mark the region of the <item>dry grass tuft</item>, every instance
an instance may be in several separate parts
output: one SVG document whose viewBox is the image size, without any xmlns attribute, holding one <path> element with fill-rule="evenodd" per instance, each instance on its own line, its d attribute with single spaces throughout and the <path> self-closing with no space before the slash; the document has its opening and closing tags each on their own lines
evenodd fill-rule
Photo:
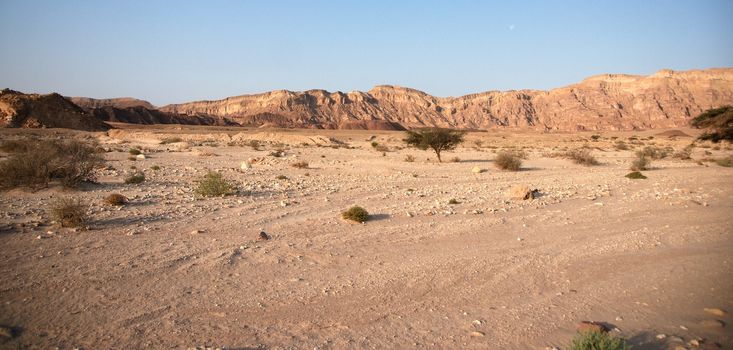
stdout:
<svg viewBox="0 0 733 350">
<path fill-rule="evenodd" d="M 520 170 L 522 162 L 521 157 L 517 156 L 514 152 L 501 151 L 497 156 L 494 162 L 495 166 L 501 170 L 512 171 L 516 171 Z"/>
<path fill-rule="evenodd" d="M 361 223 L 368 221 L 369 216 L 368 212 L 364 208 L 357 206 L 353 206 L 346 211 L 342 213 L 342 218 L 353 221 Z"/>
<path fill-rule="evenodd" d="M 52 214 L 55 220 L 60 223 L 62 227 L 82 227 L 87 223 L 88 219 L 87 213 L 89 206 L 81 200 L 64 197 L 58 199 L 53 203 L 51 208 Z"/>
</svg>

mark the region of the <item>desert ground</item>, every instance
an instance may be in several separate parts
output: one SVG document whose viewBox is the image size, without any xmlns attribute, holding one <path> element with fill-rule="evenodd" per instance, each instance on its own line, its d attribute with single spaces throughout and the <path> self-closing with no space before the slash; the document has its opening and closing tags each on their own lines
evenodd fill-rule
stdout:
<svg viewBox="0 0 733 350">
<path fill-rule="evenodd" d="M 580 321 L 604 322 L 614 334 L 629 339 L 635 349 L 733 348 L 733 274 L 733 168 L 699 160 L 733 155 L 731 145 L 696 144 L 690 161 L 671 157 L 654 160 L 643 181 L 625 178 L 635 151 L 646 146 L 683 148 L 693 142 L 696 130 L 681 130 L 689 136 L 668 137 L 664 130 L 551 134 L 505 131 L 471 132 L 456 150 L 443 153 L 443 163 L 437 163 L 434 153 L 405 147 L 403 131 L 269 130 L 215 127 L 130 127 L 95 133 L 50 130 L 1 130 L 0 138 L 7 140 L 35 136 L 93 139 L 103 148 L 108 167 L 99 170 L 98 181 L 70 191 L 56 185 L 37 191 L 14 189 L 0 193 L 0 325 L 14 328 L 15 337 L 0 337 L 0 349 L 143 349 L 214 347 L 233 349 L 541 349 L 566 347 Z M 48 213 L 53 199 L 68 195 L 90 203 L 88 229 L 61 228 Z M 211 198 L 195 195 L 196 183 L 211 169 L 239 187 L 234 195 Z M 521 171 L 501 171 L 493 165 L 497 152 L 504 149 L 526 152 Z M 593 167 L 578 164 L 557 155 L 585 145 L 601 163 Z M 369 210 L 370 220 L 362 224 L 344 221 L 339 214 L 355 204 Z M 536 189 L 537 198 L 522 200 L 507 194 L 517 184 Z M 118 207 L 103 204 L 104 197 L 114 192 L 129 197 L 129 204 Z M 134 168 L 146 174 L 143 184 L 125 184 L 123 180 Z M 129 148 L 139 148 L 146 158 L 130 160 Z M 290 166 L 300 160 L 308 163 L 307 169 Z M 270 154 L 277 148 L 284 151 L 280 158 Z M 629 150 L 614 147 L 622 139 Z M 271 239 L 259 238 L 263 230 Z"/>
</svg>

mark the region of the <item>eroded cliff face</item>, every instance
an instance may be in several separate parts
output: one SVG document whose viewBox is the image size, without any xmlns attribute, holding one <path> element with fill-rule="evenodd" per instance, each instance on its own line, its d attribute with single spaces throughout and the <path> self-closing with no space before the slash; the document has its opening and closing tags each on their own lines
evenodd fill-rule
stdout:
<svg viewBox="0 0 733 350">
<path fill-rule="evenodd" d="M 125 108 L 140 107 L 152 110 L 157 108 L 147 101 L 129 97 L 104 99 L 99 99 L 84 97 L 66 97 L 77 105 L 85 109 L 91 109 L 107 107 L 111 107 L 123 109 Z"/>
<path fill-rule="evenodd" d="M 610 74 L 591 77 L 577 84 L 547 91 L 531 90 L 505 91 L 491 91 L 452 98 L 439 98 L 414 89 L 392 86 L 378 86 L 367 92 L 356 91 L 347 93 L 318 90 L 295 92 L 280 90 L 260 94 L 238 96 L 215 101 L 203 101 L 169 105 L 161 108 L 162 111 L 178 114 L 226 117 L 244 125 L 267 125 L 285 127 L 345 128 L 378 127 L 391 128 L 396 125 L 410 128 L 432 126 L 470 129 L 519 128 L 572 131 L 579 130 L 624 130 L 686 126 L 690 119 L 707 109 L 733 103 L 733 67 L 679 72 L 664 70 L 649 76 Z"/>
</svg>

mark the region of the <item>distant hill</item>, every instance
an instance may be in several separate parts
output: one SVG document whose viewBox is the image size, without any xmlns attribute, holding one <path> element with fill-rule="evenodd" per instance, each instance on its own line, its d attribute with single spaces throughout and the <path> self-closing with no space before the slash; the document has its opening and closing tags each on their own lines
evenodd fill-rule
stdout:
<svg viewBox="0 0 733 350">
<path fill-rule="evenodd" d="M 159 110 L 179 114 L 225 117 L 243 124 L 277 125 L 287 127 L 328 128 L 368 128 L 372 126 L 398 125 L 409 128 L 435 126 L 468 129 L 519 128 L 528 129 L 572 131 L 583 130 L 628 130 L 687 126 L 691 118 L 707 109 L 733 103 L 733 67 L 701 70 L 679 71 L 663 70 L 649 76 L 606 74 L 588 78 L 579 83 L 547 91 L 536 90 L 492 91 L 457 97 L 436 97 L 414 89 L 385 85 L 376 87 L 367 92 L 356 91 L 347 93 L 312 90 L 297 92 L 278 90 L 260 94 L 236 96 L 214 101 L 200 101 L 164 106 Z"/>
</svg>

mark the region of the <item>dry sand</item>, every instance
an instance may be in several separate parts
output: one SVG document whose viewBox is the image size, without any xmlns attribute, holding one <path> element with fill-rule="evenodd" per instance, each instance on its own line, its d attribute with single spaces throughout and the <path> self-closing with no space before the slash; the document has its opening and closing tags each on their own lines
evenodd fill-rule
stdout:
<svg viewBox="0 0 733 350">
<path fill-rule="evenodd" d="M 130 128 L 105 135 L 52 131 L 3 131 L 0 138 L 26 137 L 28 133 L 91 135 L 112 151 L 104 155 L 113 169 L 100 171 L 99 184 L 86 184 L 81 191 L 65 191 L 55 186 L 36 192 L 14 190 L 0 194 L 0 324 L 16 328 L 15 338 L 0 338 L 0 348 L 118 349 L 211 347 L 280 349 L 423 348 L 468 349 L 541 349 L 566 346 L 582 320 L 606 322 L 640 349 L 668 349 L 698 339 L 732 348 L 733 297 L 733 190 L 733 168 L 672 158 L 655 161 L 645 180 L 626 179 L 633 151 L 615 151 L 609 137 L 651 136 L 659 132 L 603 133 L 600 142 L 588 141 L 591 134 L 471 133 L 463 146 L 442 158 L 460 157 L 460 162 L 436 163 L 434 153 L 402 148 L 402 132 L 299 130 L 237 133 L 242 129 L 161 127 L 157 129 Z M 89 231 L 57 227 L 48 214 L 53 197 L 74 196 L 91 202 Z M 239 186 L 238 194 L 221 198 L 200 198 L 192 192 L 207 169 L 219 171 Z M 522 147 L 529 154 L 521 172 L 503 172 L 492 166 L 497 148 Z M 551 154 L 588 144 L 602 164 L 588 168 Z M 340 212 L 355 204 L 373 214 L 366 224 L 353 224 L 340 219 Z M 525 185 L 541 193 L 535 200 L 514 200 L 506 192 L 514 185 Z M 642 143 L 682 148 L 693 139 L 658 136 Z M 145 171 L 147 181 L 136 186 L 122 183 L 131 165 Z M 695 148 L 693 158 L 729 156 L 731 148 Z M 101 202 L 110 192 L 129 196 L 130 204 L 116 209 Z M 147 159 L 128 161 L 128 147 L 141 146 Z M 264 143 L 261 151 L 235 144 L 251 139 Z M 384 155 L 370 147 L 370 138 L 392 149 Z M 176 136 L 184 141 L 160 146 L 159 139 Z M 294 161 L 308 161 L 308 170 L 290 167 Z M 277 147 L 286 149 L 282 158 L 267 155 Z M 256 159 L 251 169 L 239 170 L 242 161 Z M 334 138 L 354 148 L 332 148 Z M 703 308 L 717 308 L 728 312 L 717 316 Z M 261 229 L 273 238 L 259 241 Z M 415 156 L 416 162 L 404 162 L 407 153 Z M 487 171 L 472 173 L 475 166 Z"/>
</svg>

